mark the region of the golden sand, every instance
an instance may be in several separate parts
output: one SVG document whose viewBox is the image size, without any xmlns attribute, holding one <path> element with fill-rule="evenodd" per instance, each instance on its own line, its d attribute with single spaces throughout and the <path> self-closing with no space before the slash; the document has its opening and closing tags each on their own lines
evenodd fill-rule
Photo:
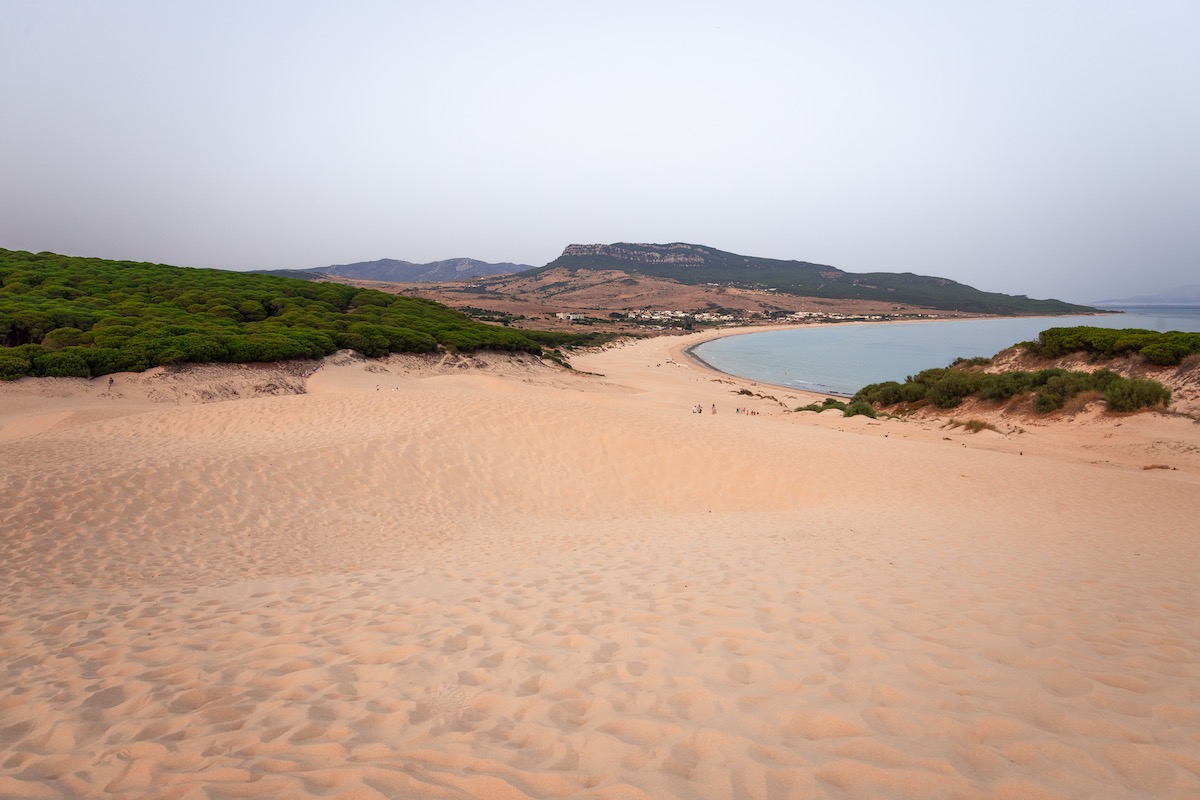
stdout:
<svg viewBox="0 0 1200 800">
<path fill-rule="evenodd" d="M 1200 426 L 1185 418 L 1146 413 L 973 433 L 939 424 L 784 412 L 810 398 L 700 369 L 681 354 L 696 338 L 647 340 L 575 358 L 573 375 L 525 357 L 329 359 L 319 371 L 215 367 L 84 380 L 25 380 L 0 386 L 0 797 L 691 798 L 1052 798 L 1200 797 Z"/>
</svg>

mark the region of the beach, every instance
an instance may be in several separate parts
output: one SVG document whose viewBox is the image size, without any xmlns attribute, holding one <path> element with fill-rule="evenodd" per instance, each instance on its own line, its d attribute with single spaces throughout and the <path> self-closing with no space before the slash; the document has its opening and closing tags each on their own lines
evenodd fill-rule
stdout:
<svg viewBox="0 0 1200 800">
<path fill-rule="evenodd" d="M 1069 421 L 1028 420 L 975 434 L 934 419 L 906 421 L 788 411 L 820 397 L 712 372 L 686 357 L 698 335 L 640 340 L 572 356 L 573 372 L 526 355 L 334 357 L 298 366 L 202 366 L 94 379 L 28 379 L 0 385 L 0 542 L 0 797 L 677 798 L 1193 798 L 1200 795 L 1200 565 L 1200 426 L 1186 416 L 1085 414 Z"/>
</svg>

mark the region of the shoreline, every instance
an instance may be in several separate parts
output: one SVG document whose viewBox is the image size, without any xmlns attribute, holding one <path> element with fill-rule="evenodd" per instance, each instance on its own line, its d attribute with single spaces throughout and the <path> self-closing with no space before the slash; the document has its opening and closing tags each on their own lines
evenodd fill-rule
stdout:
<svg viewBox="0 0 1200 800">
<path fill-rule="evenodd" d="M 671 349 L 674 358 L 682 357 L 701 369 L 733 379 L 747 381 L 752 385 L 768 386 L 784 391 L 801 393 L 815 398 L 828 397 L 850 397 L 834 393 L 828 394 L 745 377 L 723 371 L 707 362 L 694 351 L 697 347 L 720 338 L 728 338 L 733 336 L 789 330 L 796 330 L 809 328 L 820 323 L 806 324 L 762 326 L 740 326 L 736 328 L 723 330 L 687 345 Z"/>
<path fill-rule="evenodd" d="M 805 323 L 778 325 L 740 326 L 703 332 L 712 334 L 691 343 L 679 353 L 701 368 L 720 374 L 773 386 L 783 390 L 804 392 L 812 395 L 848 399 L 853 397 L 855 393 L 834 390 L 822 391 L 801 388 L 726 372 L 706 361 L 695 350 L 701 346 L 717 339 L 750 334 L 829 327 L 832 323 L 809 322 Z M 835 323 L 840 327 L 884 326 L 935 323 L 965 323 L 986 320 L 1018 320 L 1031 319 L 1056 320 L 1065 318 L 1058 316 L 1032 317 L 1014 317 L 994 315 L 925 319 L 859 320 Z M 1085 314 L 1065 315 L 1069 317 L 1084 317 L 1107 316 L 1107 314 Z M 1000 351 L 1016 343 L 1010 342 L 1002 347 Z M 1126 314 L 1126 310 L 1118 310 L 1111 313 Z M 1200 308 L 1200 306 L 1190 307 L 1176 306 L 1176 308 Z M 921 368 L 934 368 L 941 365 L 931 365 Z M 997 353 L 987 354 L 992 357 Z"/>
</svg>

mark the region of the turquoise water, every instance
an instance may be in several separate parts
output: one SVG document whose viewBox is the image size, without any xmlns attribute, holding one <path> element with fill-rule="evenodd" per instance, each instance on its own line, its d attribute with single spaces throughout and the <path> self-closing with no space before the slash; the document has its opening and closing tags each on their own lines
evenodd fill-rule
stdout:
<svg viewBox="0 0 1200 800">
<path fill-rule="evenodd" d="M 945 366 L 958 357 L 990 356 L 1018 342 L 1032 340 L 1045 328 L 1081 325 L 1114 328 L 1143 328 L 1153 330 L 1200 331 L 1200 307 L 1123 307 L 1125 313 L 1099 316 L 1016 318 L 875 323 L 858 325 L 830 324 L 790 330 L 752 333 L 722 338 L 696 346 L 693 354 L 717 370 L 749 379 L 821 393 L 851 395 L 867 384 L 890 380 L 900 381 L 924 369 Z"/>
</svg>

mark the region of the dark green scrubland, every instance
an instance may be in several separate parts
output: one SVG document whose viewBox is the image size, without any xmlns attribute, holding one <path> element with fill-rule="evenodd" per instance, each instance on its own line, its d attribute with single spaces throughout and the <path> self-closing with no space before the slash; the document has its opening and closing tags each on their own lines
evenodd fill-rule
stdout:
<svg viewBox="0 0 1200 800">
<path fill-rule="evenodd" d="M 516 351 L 555 356 L 542 348 L 592 345 L 594 336 L 511 329 L 481 323 L 438 303 L 333 283 L 305 281 L 265 275 L 57 255 L 0 249 L 0 380 L 24 377 L 91 377 L 170 364 L 216 362 L 244 363 L 320 357 L 348 348 L 369 357 L 443 350 L 466 352 L 482 349 Z"/>
<path fill-rule="evenodd" d="M 853 398 L 875 408 L 898 407 L 913 409 L 929 404 L 944 409 L 954 408 L 968 399 L 1001 403 L 1032 395 L 1033 410 L 1045 414 L 1061 409 L 1072 399 L 1082 396 L 1103 397 L 1110 411 L 1127 412 L 1170 405 L 1171 391 L 1161 383 L 1147 378 L 1126 378 L 1106 367 L 1091 371 L 1072 371 L 1057 367 L 1035 370 L 982 371 L 990 359 L 960 360 L 948 367 L 925 370 L 901 383 L 892 381 L 865 386 Z M 1037 341 L 1018 345 L 1033 357 L 1051 359 L 1082 353 L 1095 362 L 1130 355 L 1157 366 L 1173 366 L 1200 350 L 1200 333 L 1158 332 L 1139 329 L 1110 329 L 1083 326 L 1043 330 Z"/>
<path fill-rule="evenodd" d="M 1083 353 L 1094 359 L 1108 359 L 1130 354 L 1139 355 L 1149 363 L 1160 366 L 1178 366 L 1187 356 L 1200 352 L 1200 332 L 1159 332 L 1142 329 L 1113 329 L 1084 326 L 1076 327 L 1052 328 L 1042 332 L 1036 342 L 1029 342 L 1022 345 L 1032 355 L 1044 358 L 1056 358 L 1074 353 Z"/>
<path fill-rule="evenodd" d="M 1158 382 L 1143 378 L 1125 378 L 1111 370 L 1101 369 L 1091 372 L 1051 368 L 1034 371 L 1009 371 L 997 373 L 972 372 L 953 368 L 925 370 L 902 383 L 884 382 L 865 387 L 855 395 L 854 401 L 863 401 L 874 407 L 932 405 L 945 409 L 953 408 L 970 398 L 986 401 L 1002 402 L 1033 394 L 1033 407 L 1037 412 L 1047 413 L 1061 409 L 1070 400 L 1084 393 L 1097 392 L 1103 396 L 1110 410 L 1124 412 L 1170 404 L 1170 390 Z"/>
</svg>

